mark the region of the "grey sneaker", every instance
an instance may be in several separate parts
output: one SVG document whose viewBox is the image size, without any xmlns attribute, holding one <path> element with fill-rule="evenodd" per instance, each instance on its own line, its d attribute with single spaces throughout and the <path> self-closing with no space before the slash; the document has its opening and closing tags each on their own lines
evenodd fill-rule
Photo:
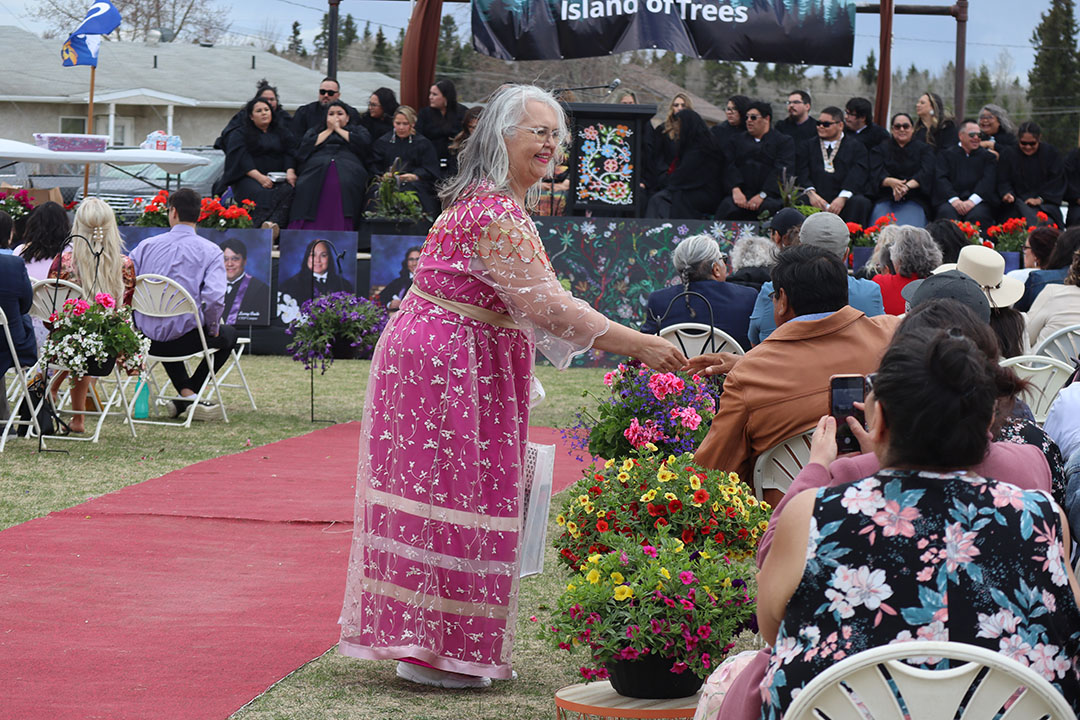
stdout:
<svg viewBox="0 0 1080 720">
<path fill-rule="evenodd" d="M 219 420 L 223 419 L 222 407 L 218 404 L 202 401 L 193 405 L 189 412 L 193 413 L 193 420 L 202 421 Z"/>
<path fill-rule="evenodd" d="M 163 411 L 168 418 L 174 419 L 180 416 L 182 411 L 177 402 L 172 400 L 167 400 L 163 401 L 159 401 L 161 407 Z"/>
</svg>

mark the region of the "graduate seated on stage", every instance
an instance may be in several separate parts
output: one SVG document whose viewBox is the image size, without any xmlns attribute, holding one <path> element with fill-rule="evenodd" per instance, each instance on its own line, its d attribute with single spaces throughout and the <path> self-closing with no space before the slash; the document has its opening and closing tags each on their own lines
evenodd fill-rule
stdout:
<svg viewBox="0 0 1080 720">
<path fill-rule="evenodd" d="M 747 130 L 732 141 L 724 173 L 724 183 L 730 194 L 721 201 L 716 213 L 717 220 L 757 220 L 762 211 L 775 215 L 783 206 L 780 191 L 780 182 L 784 177 L 795 178 L 795 145 L 790 137 L 771 128 L 772 112 L 769 102 L 758 100 L 751 104 L 745 115 Z"/>
</svg>

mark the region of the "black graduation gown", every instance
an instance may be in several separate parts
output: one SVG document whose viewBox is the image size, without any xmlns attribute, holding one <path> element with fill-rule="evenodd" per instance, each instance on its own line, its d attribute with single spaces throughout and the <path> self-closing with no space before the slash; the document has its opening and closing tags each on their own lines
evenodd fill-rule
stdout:
<svg viewBox="0 0 1080 720">
<path fill-rule="evenodd" d="M 246 287 L 243 278 L 226 289 L 224 310 L 222 316 L 222 322 L 237 325 L 265 325 L 269 323 L 269 315 L 270 303 L 269 299 L 270 289 L 264 282 L 250 275 L 246 275 Z M 234 319 L 232 311 L 239 296 L 239 305 Z"/>
<path fill-rule="evenodd" d="M 915 180 L 920 186 L 907 193 L 906 198 L 919 204 L 924 210 L 928 210 L 933 191 L 935 174 L 935 156 L 932 148 L 922 141 L 913 139 L 905 146 L 901 147 L 891 136 L 875 148 L 870 156 L 872 194 L 877 202 L 894 200 L 892 190 L 881 184 L 888 176 L 905 180 Z"/>
<path fill-rule="evenodd" d="M 279 303 L 282 295 L 290 295 L 300 306 L 304 301 L 312 299 L 314 289 L 314 296 L 320 296 L 338 292 L 354 292 L 354 288 L 349 283 L 347 279 L 335 273 L 329 273 L 323 281 L 314 280 L 311 271 L 304 267 L 301 271 L 282 282 L 278 290 Z"/>
<path fill-rule="evenodd" d="M 812 117 L 808 117 L 802 124 L 796 124 L 792 118 L 788 117 L 776 123 L 773 129 L 791 137 L 797 147 L 807 140 L 817 138 L 816 120 Z"/>
<path fill-rule="evenodd" d="M 1042 198 L 1045 204 L 1060 205 L 1066 191 L 1066 182 L 1063 162 L 1056 148 L 1045 142 L 1040 142 L 1038 151 L 1032 156 L 1025 155 L 1016 147 L 1006 148 L 1001 154 L 997 167 L 997 184 L 998 196 L 1002 197 L 1006 194 L 1013 194 L 1018 201 L 1036 197 Z"/>
<path fill-rule="evenodd" d="M 298 108 L 292 119 L 290 127 L 292 133 L 297 144 L 301 141 L 307 131 L 313 127 L 325 128 L 325 106 L 318 101 L 314 101 Z M 346 103 L 344 103 L 349 119 L 349 125 L 359 125 L 361 120 L 361 114 L 354 108 Z"/>
<path fill-rule="evenodd" d="M 1000 153 L 1007 148 L 1014 148 L 1018 146 L 1017 136 L 1000 127 L 999 131 L 990 137 L 994 139 L 994 149 Z"/>
<path fill-rule="evenodd" d="M 426 137 L 416 134 L 406 139 L 399 138 L 392 132 L 377 139 L 374 144 L 372 166 L 375 173 L 381 175 L 389 170 L 395 159 L 399 159 L 399 171 L 403 173 L 415 173 L 419 178 L 416 182 L 405 183 L 406 188 L 416 191 L 426 212 L 434 219 L 439 213 L 441 208 L 435 192 L 435 184 L 443 177 L 434 146 Z"/>
<path fill-rule="evenodd" d="M 393 117 L 386 113 L 381 118 L 374 118 L 368 113 L 364 113 L 360 119 L 360 125 L 367 130 L 372 140 L 379 138 L 393 130 Z"/>
<path fill-rule="evenodd" d="M 651 195 L 666 187 L 670 174 L 670 170 L 677 154 L 677 141 L 672 139 L 665 133 L 662 125 L 655 127 L 650 126 L 645 135 L 645 160 L 643 166 L 646 191 Z"/>
<path fill-rule="evenodd" d="M 729 193 L 738 186 L 747 198 L 764 191 L 769 197 L 778 199 L 780 195 L 779 183 L 785 171 L 789 178 L 794 177 L 796 170 L 795 147 L 791 137 L 771 129 L 758 142 L 747 132 L 740 133 L 731 145 L 731 155 L 726 164 L 724 176 L 724 192 Z"/>
<path fill-rule="evenodd" d="M 884 128 L 875 124 L 868 124 L 856 133 L 845 128 L 844 133 L 846 137 L 851 137 L 859 140 L 870 153 L 883 142 L 890 139 L 889 132 Z"/>
<path fill-rule="evenodd" d="M 833 159 L 834 173 L 826 172 L 822 155 L 820 138 L 803 142 L 799 147 L 797 155 L 798 171 L 798 184 L 804 188 L 813 188 L 827 203 L 835 199 L 841 191 L 846 190 L 856 195 L 866 195 L 869 176 L 869 154 L 863 145 L 844 133 L 839 148 L 835 150 Z"/>
<path fill-rule="evenodd" d="M 292 207 L 291 220 L 315 220 L 326 175 L 332 161 L 336 166 L 341 192 L 342 207 L 345 217 L 355 221 L 363 215 L 370 178 L 367 166 L 370 160 L 371 138 L 366 129 L 360 126 L 348 125 L 345 129 L 349 135 L 348 143 L 334 131 L 321 145 L 314 144 L 322 130 L 313 128 L 306 133 L 297 151 L 297 161 L 300 167 Z"/>
<path fill-rule="evenodd" d="M 712 213 L 716 206 L 722 190 L 722 182 L 721 169 L 724 163 L 723 155 L 710 135 L 705 134 L 701 137 L 705 142 L 699 146 L 691 148 L 685 153 L 686 157 L 681 157 L 676 160 L 675 167 L 667 180 L 667 188 L 671 195 L 670 218 L 703 218 Z"/>
<path fill-rule="evenodd" d="M 946 120 L 938 129 L 935 135 L 934 142 L 929 142 L 927 137 L 928 133 L 927 126 L 920 127 L 915 130 L 913 138 L 929 144 L 935 152 L 939 153 L 953 147 L 957 146 L 959 139 L 959 131 L 955 122 L 951 120 Z"/>
<path fill-rule="evenodd" d="M 745 125 L 741 126 L 734 126 L 725 121 L 719 123 L 711 128 L 712 136 L 718 147 L 727 157 L 731 157 L 730 146 L 739 133 L 745 131 Z"/>
<path fill-rule="evenodd" d="M 996 158 L 985 148 L 978 148 L 969 155 L 959 145 L 938 153 L 936 163 L 936 173 L 933 197 L 935 206 L 947 203 L 953 196 L 966 201 L 972 194 L 978 194 L 984 203 L 992 206 L 997 199 L 994 195 L 996 174 Z"/>
<path fill-rule="evenodd" d="M 1064 199 L 1069 208 L 1068 212 L 1067 225 L 1072 226 L 1080 223 L 1080 148 L 1075 148 L 1066 155 L 1064 163 L 1064 168 L 1066 183 L 1066 187 Z"/>
<path fill-rule="evenodd" d="M 253 169 L 265 174 L 273 172 L 284 172 L 290 168 L 295 168 L 294 141 L 289 131 L 282 126 L 274 124 L 264 133 L 246 127 L 226 135 L 226 153 L 222 177 L 213 191 L 217 194 L 231 184 L 237 202 L 243 199 L 252 199 L 256 204 L 256 208 L 270 206 L 274 190 L 264 188 L 246 173 Z"/>
<path fill-rule="evenodd" d="M 230 133 L 243 127 L 245 115 L 245 111 L 241 109 L 231 118 L 212 146 L 216 149 L 225 150 L 226 146 L 227 137 Z M 275 114 L 278 124 L 287 129 L 291 127 L 292 117 L 286 110 L 280 107 Z"/>
<path fill-rule="evenodd" d="M 445 115 L 432 107 L 425 107 L 419 111 L 415 130 L 418 135 L 422 135 L 431 141 L 437 156 L 441 161 L 449 158 L 449 146 L 452 141 L 462 130 L 462 122 L 467 109 L 464 105 L 458 103 L 455 108 L 448 109 Z"/>
</svg>

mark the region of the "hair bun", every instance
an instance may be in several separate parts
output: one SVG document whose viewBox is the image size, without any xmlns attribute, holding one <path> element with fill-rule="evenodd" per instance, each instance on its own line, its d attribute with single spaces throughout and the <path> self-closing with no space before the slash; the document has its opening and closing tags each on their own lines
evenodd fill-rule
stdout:
<svg viewBox="0 0 1080 720">
<path fill-rule="evenodd" d="M 943 388 L 951 390 L 958 394 L 967 395 L 974 391 L 976 385 L 990 381 L 986 371 L 987 359 L 970 340 L 957 327 L 939 332 L 931 342 L 927 356 L 927 361 L 931 376 L 937 380 Z"/>
</svg>

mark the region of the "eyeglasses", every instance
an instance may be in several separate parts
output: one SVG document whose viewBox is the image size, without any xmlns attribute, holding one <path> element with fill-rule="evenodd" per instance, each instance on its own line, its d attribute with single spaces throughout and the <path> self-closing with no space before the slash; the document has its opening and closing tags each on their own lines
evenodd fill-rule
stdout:
<svg viewBox="0 0 1080 720">
<path fill-rule="evenodd" d="M 542 144 L 546 144 L 549 139 L 552 139 L 558 145 L 564 138 L 563 133 L 558 130 L 554 130 L 544 127 L 513 126 L 519 129 L 529 132 Z"/>
<path fill-rule="evenodd" d="M 818 120 L 816 124 L 819 127 L 823 127 L 827 128 L 833 125 L 842 124 L 840 121 L 826 121 Z"/>
<path fill-rule="evenodd" d="M 744 117 L 748 121 L 755 121 L 760 119 L 764 116 L 757 114 L 748 114 Z"/>
<path fill-rule="evenodd" d="M 368 105 L 369 108 L 381 108 L 381 104 L 378 102 L 369 102 Z"/>
<path fill-rule="evenodd" d="M 977 131 L 975 132 L 970 132 L 964 133 L 964 135 L 970 138 L 980 137 L 981 133 Z"/>
<path fill-rule="evenodd" d="M 321 95 L 333 95 L 337 94 L 340 90 L 324 89 L 320 88 L 318 92 Z"/>
<path fill-rule="evenodd" d="M 1036 140 L 1037 141 L 1018 141 L 1019 146 L 1030 147 L 1037 146 L 1040 142 Z"/>
<path fill-rule="evenodd" d="M 789 105 L 806 104 L 800 99 L 796 100 L 789 100 L 787 101 L 787 105 Z"/>
</svg>

